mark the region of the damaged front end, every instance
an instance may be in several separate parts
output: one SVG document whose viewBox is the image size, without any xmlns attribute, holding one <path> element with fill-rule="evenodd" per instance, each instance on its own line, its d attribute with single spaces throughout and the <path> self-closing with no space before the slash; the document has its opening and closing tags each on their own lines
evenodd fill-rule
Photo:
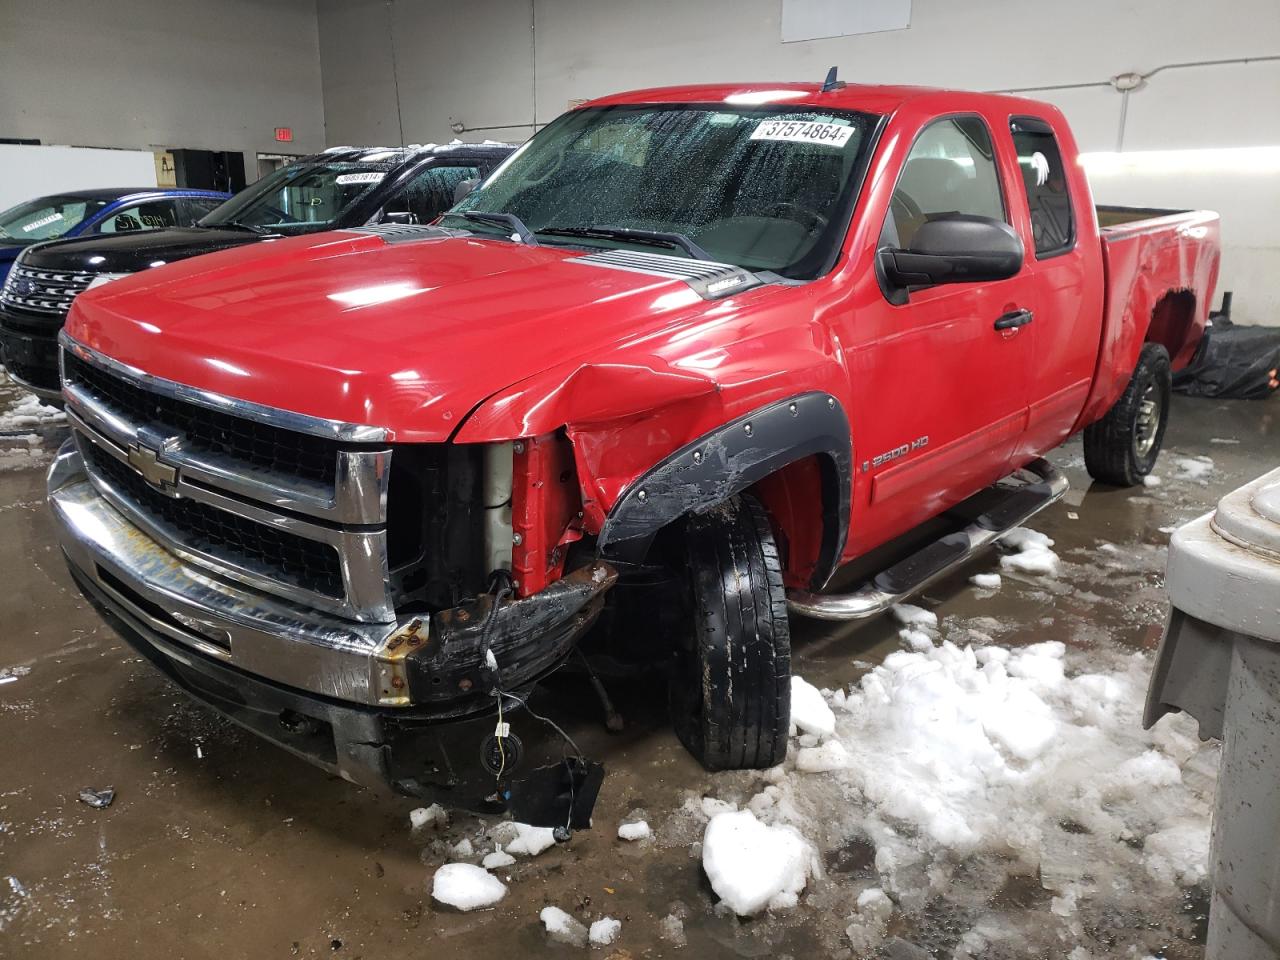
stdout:
<svg viewBox="0 0 1280 960">
<path fill-rule="evenodd" d="M 128 401 L 156 385 L 106 379 L 114 374 L 87 353 L 66 393 L 73 432 L 48 472 L 49 499 L 69 568 L 84 593 L 129 643 L 183 689 L 264 738 L 348 781 L 479 812 L 509 813 L 524 822 L 586 826 L 603 771 L 577 754 L 566 761 L 564 745 L 525 705 L 537 683 L 561 665 L 597 618 L 618 573 L 604 561 L 567 562 L 576 503 L 553 511 L 560 529 L 512 528 L 512 515 L 549 515 L 524 492 L 512 490 L 512 476 L 526 482 L 528 468 L 558 469 L 557 449 L 448 450 L 444 444 L 420 456 L 365 438 L 333 443 L 338 471 L 329 500 L 314 495 L 318 482 L 275 477 L 268 497 L 261 470 L 231 474 L 238 450 L 227 444 L 214 455 L 195 438 L 199 417 L 215 416 L 171 393 L 155 409 Z M 499 576 L 489 592 L 477 572 L 490 562 L 522 570 L 525 543 L 539 544 L 548 560 L 523 584 Z M 336 555 L 334 599 L 308 600 L 326 587 L 314 573 L 330 548 Z M 257 426 L 253 441 L 290 451 L 283 429 Z M 189 426 L 191 434 L 174 436 L 176 423 L 130 422 L 144 412 Z M 354 603 L 381 580 L 386 594 L 365 607 Z M 397 485 L 396 465 L 413 481 Z"/>
</svg>

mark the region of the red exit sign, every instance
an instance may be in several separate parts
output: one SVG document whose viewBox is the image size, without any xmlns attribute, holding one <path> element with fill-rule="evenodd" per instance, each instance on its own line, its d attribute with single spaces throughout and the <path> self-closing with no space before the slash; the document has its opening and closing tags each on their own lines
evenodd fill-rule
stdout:
<svg viewBox="0 0 1280 960">
<path fill-rule="evenodd" d="M 277 142 L 291 142 L 293 139 L 293 132 L 291 127 L 278 127 L 274 129 L 274 137 Z"/>
</svg>

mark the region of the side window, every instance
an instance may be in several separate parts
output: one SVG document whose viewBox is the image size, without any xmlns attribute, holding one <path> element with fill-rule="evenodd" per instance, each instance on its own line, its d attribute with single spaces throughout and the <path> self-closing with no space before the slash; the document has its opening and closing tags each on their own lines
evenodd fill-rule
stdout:
<svg viewBox="0 0 1280 960">
<path fill-rule="evenodd" d="M 465 180 L 478 178 L 481 174 L 479 167 L 474 165 L 451 165 L 447 166 L 433 166 L 421 171 L 397 191 L 384 207 L 389 212 L 411 212 L 418 223 L 429 223 L 454 205 L 454 193 L 459 183 Z"/>
<path fill-rule="evenodd" d="M 1033 118 L 1014 118 L 1011 122 L 1011 130 L 1029 206 L 1031 223 L 1037 259 L 1071 250 L 1075 241 L 1075 226 L 1063 159 L 1052 129 L 1044 121 Z"/>
<path fill-rule="evenodd" d="M 1007 222 L 989 131 L 981 119 L 970 115 L 936 120 L 923 130 L 911 149 L 893 194 L 881 239 L 883 245 L 907 249 L 920 225 L 932 218 L 951 213 L 977 215 Z"/>
<path fill-rule="evenodd" d="M 211 198 L 189 197 L 179 201 L 180 224 L 184 226 L 192 225 L 221 205 L 222 201 Z"/>
<path fill-rule="evenodd" d="M 127 207 L 110 216 L 99 226 L 99 232 L 106 234 L 149 231 L 177 226 L 177 200 L 171 199 L 145 202 Z"/>
</svg>

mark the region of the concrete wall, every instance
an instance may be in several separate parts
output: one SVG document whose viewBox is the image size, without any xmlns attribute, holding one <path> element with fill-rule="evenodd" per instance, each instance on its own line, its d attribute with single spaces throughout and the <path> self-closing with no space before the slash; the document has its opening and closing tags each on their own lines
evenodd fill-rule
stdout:
<svg viewBox="0 0 1280 960">
<path fill-rule="evenodd" d="M 454 120 L 471 127 L 511 127 L 462 135 L 522 139 L 577 100 L 638 86 L 714 80 L 820 79 L 832 63 L 850 81 L 914 83 L 986 90 L 1018 88 L 1058 104 L 1067 114 L 1085 151 L 1115 151 L 1120 138 L 1123 98 L 1106 81 L 1116 74 L 1178 63 L 1280 55 L 1280 6 L 1273 0 L 1076 0 L 1068 4 L 1029 3 L 1025 0 L 915 0 L 908 30 L 785 44 L 780 41 L 781 0 L 479 0 L 463 5 L 417 0 L 317 0 L 327 136 L 330 143 L 399 141 L 420 141 L 449 139 Z M 1280 213 L 1280 171 L 1266 164 L 1220 176 L 1215 155 L 1200 155 L 1208 165 L 1178 177 L 1130 166 L 1095 182 L 1101 200 L 1177 207 L 1212 206 L 1224 214 L 1224 288 L 1234 288 L 1236 318 L 1280 325 L 1280 233 L 1265 212 Z M 1129 97 L 1122 146 L 1127 152 L 1280 145 L 1280 61 L 1161 70 Z M 398 80 L 401 110 L 397 118 L 395 91 Z"/>
<path fill-rule="evenodd" d="M 315 0 L 0 0 L 0 137 L 38 138 L 45 144 L 131 148 L 176 147 L 244 151 L 247 178 L 256 179 L 255 152 L 311 152 L 325 145 Z M 292 146 L 273 142 L 276 126 L 292 126 L 296 138 Z"/>
</svg>

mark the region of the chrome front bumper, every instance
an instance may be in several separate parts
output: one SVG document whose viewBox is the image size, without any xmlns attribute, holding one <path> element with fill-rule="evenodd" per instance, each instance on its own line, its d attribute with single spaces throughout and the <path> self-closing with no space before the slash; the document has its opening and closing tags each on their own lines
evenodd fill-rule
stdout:
<svg viewBox="0 0 1280 960">
<path fill-rule="evenodd" d="M 421 637 L 427 622 L 368 624 L 342 620 L 216 577 L 176 557 L 126 519 L 93 488 L 73 441 L 66 441 L 48 472 L 48 494 L 62 548 L 79 575 L 89 581 L 130 627 L 175 652 L 189 651 L 300 691 L 366 706 L 397 707 L 409 706 L 408 687 L 403 670 L 406 644 L 396 637 L 416 624 L 415 634 Z"/>
</svg>

